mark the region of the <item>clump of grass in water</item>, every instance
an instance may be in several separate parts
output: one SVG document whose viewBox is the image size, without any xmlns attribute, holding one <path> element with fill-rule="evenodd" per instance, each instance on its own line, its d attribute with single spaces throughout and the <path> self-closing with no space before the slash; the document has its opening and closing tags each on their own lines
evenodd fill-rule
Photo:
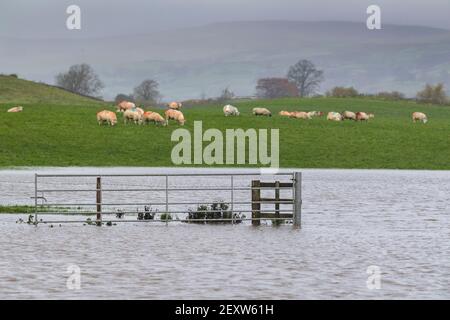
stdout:
<svg viewBox="0 0 450 320">
<path fill-rule="evenodd" d="M 171 221 L 172 219 L 172 218 L 171 214 L 167 213 L 163 213 L 162 215 L 161 213 L 160 220 L 163 221 Z"/>
<path fill-rule="evenodd" d="M 35 213 L 36 209 L 34 206 L 18 205 L 14 205 L 12 206 L 0 206 L 0 213 L 15 214 L 15 213 L 24 214 L 28 214 Z M 39 207 L 38 213 L 60 212 L 68 211 L 68 208 L 46 207 Z"/>
<path fill-rule="evenodd" d="M 118 224 L 111 222 L 113 221 L 101 222 L 97 223 L 97 221 L 93 221 L 91 218 L 87 218 L 84 224 L 82 225 L 90 225 L 99 226 L 103 225 L 110 226 L 114 226 Z"/>
<path fill-rule="evenodd" d="M 28 217 L 28 219 L 27 223 L 30 224 L 36 224 L 36 222 L 34 218 L 35 218 L 34 215 L 30 214 Z"/>
<path fill-rule="evenodd" d="M 272 220 L 272 226 L 280 226 L 286 224 L 286 221 L 285 220 L 273 219 Z"/>
<path fill-rule="evenodd" d="M 188 216 L 188 223 L 193 223 L 208 224 L 215 223 L 224 224 L 241 223 L 243 218 L 245 218 L 245 215 L 242 216 L 229 210 L 230 207 L 229 204 L 222 202 L 214 202 L 208 205 L 206 204 L 199 205 L 195 211 L 189 211 Z M 216 221 L 221 219 L 226 219 L 228 220 Z"/>
<path fill-rule="evenodd" d="M 157 210 L 155 211 L 150 207 L 152 206 L 145 206 L 144 208 L 144 212 L 138 212 L 138 216 L 137 219 L 140 220 L 154 220 L 154 218 L 157 212 Z"/>
</svg>

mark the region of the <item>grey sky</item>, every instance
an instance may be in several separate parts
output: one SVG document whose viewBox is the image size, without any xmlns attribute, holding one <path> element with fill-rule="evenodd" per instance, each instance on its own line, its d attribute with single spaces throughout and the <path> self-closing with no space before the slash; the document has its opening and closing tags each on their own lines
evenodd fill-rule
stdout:
<svg viewBox="0 0 450 320">
<path fill-rule="evenodd" d="M 450 29 L 450 0 L 444 0 L 296 0 L 130 0 L 124 1 L 102 0 L 0 0 L 0 35 L 16 37 L 71 37 L 75 36 L 90 37 L 150 33 L 155 31 L 203 25 L 214 22 L 245 20 L 316 20 L 365 21 L 366 16 L 365 11 L 368 5 L 377 4 L 381 6 L 383 23 L 431 26 Z M 82 10 L 82 31 L 69 32 L 65 29 L 66 9 L 69 4 L 78 4 Z"/>
</svg>

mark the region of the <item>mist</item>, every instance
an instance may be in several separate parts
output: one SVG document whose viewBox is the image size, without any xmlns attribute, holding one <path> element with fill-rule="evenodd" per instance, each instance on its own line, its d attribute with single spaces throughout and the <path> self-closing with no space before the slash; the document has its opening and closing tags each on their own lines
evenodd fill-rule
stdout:
<svg viewBox="0 0 450 320">
<path fill-rule="evenodd" d="M 107 1 L 69 0 L 2 0 L 0 4 L 0 73 L 14 73 L 24 78 L 53 84 L 58 73 L 67 70 L 71 64 L 90 63 L 105 84 L 102 96 L 111 100 L 118 93 L 128 94 L 144 79 L 153 79 L 159 82 L 161 92 L 165 99 L 180 99 L 218 96 L 224 88 L 229 87 L 239 96 L 254 95 L 256 80 L 262 77 L 284 77 L 289 67 L 300 59 L 309 59 L 325 72 L 326 80 L 320 89 L 321 94 L 335 85 L 354 86 L 362 92 L 372 92 L 399 90 L 412 97 L 425 83 L 443 82 L 450 88 L 450 19 L 446 16 L 450 10 L 450 2 L 446 0 L 431 0 L 425 3 L 417 0 L 342 0 L 338 2 L 330 0 L 301 1 L 293 0 L 151 0 Z M 366 27 L 367 7 L 373 4 L 381 6 L 382 30 L 368 31 Z M 81 30 L 68 30 L 66 26 L 67 7 L 74 4 L 81 8 Z"/>
<path fill-rule="evenodd" d="M 31 38 L 65 37 L 69 38 L 135 35 L 198 26 L 218 22 L 268 20 L 317 21 L 345 21 L 364 22 L 366 18 L 366 8 L 373 3 L 381 6 L 383 22 L 388 24 L 417 25 L 450 29 L 450 20 L 448 16 L 450 5 L 449 0 L 430 0 L 425 2 L 417 0 L 339 0 L 309 0 L 305 1 L 289 0 L 155 0 L 148 1 L 142 0 L 115 1 L 101 0 L 92 1 L 86 0 L 42 0 L 38 1 L 28 0 L 2 0 L 0 4 L 0 36 Z M 70 31 L 65 28 L 66 8 L 73 4 L 80 6 L 82 13 L 82 29 L 78 31 Z"/>
</svg>

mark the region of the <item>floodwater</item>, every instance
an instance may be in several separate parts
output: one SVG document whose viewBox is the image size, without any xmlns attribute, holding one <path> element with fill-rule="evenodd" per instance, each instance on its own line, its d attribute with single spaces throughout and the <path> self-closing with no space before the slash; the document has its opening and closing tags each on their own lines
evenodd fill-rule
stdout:
<svg viewBox="0 0 450 320">
<path fill-rule="evenodd" d="M 268 224 L 255 228 L 246 223 L 235 225 L 196 225 L 180 223 L 120 223 L 111 227 L 84 226 L 80 223 L 31 226 L 15 223 L 18 218 L 26 219 L 25 214 L 0 215 L 0 298 L 19 299 L 314 299 L 450 299 L 450 172 L 434 171 L 323 170 L 303 170 L 303 201 L 302 230 L 294 230 L 289 224 L 274 228 Z M 127 173 L 224 172 L 219 170 L 114 168 L 109 169 L 35 169 L 0 171 L 0 204 L 34 204 L 34 173 Z M 220 200 L 227 201 L 228 193 L 212 194 L 189 192 L 183 195 L 177 194 L 172 201 L 200 201 Z M 117 195 L 103 201 L 159 202 L 164 195 L 147 195 L 137 201 L 134 193 Z M 89 201 L 90 195 L 55 195 L 45 194 L 49 201 Z M 124 180 L 104 181 L 107 186 L 145 186 L 145 182 Z M 80 267 L 80 289 L 73 289 L 73 274 L 67 271 L 74 266 Z M 201 185 L 229 185 L 229 177 L 214 177 Z M 200 185 L 186 177 L 174 179 L 169 185 Z M 39 216 L 45 220 L 69 220 L 71 216 Z M 83 188 L 91 184 L 92 180 L 75 182 L 73 188 Z M 234 195 L 239 201 L 248 200 L 248 193 Z M 68 182 L 51 182 L 59 187 Z M 163 186 L 165 182 L 155 182 L 155 186 Z M 202 200 L 191 200 L 199 195 Z"/>
</svg>

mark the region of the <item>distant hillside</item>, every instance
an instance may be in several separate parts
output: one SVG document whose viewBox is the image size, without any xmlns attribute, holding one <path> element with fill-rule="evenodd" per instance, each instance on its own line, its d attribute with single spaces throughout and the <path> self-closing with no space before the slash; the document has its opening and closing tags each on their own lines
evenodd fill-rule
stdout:
<svg viewBox="0 0 450 320">
<path fill-rule="evenodd" d="M 63 105 L 79 105 L 98 104 L 103 101 L 96 99 L 72 93 L 64 89 L 42 83 L 41 83 L 20 79 L 13 76 L 0 75 L 0 103 L 15 103 L 19 104 L 32 103 L 45 103 Z"/>
<path fill-rule="evenodd" d="M 326 80 L 321 87 L 322 92 L 336 85 L 354 86 L 361 91 L 371 93 L 379 91 L 397 90 L 412 96 L 427 82 L 444 82 L 450 89 L 450 30 L 414 26 L 383 25 L 383 30 L 369 31 L 364 22 L 310 22 L 288 21 L 254 21 L 218 23 L 205 26 L 132 36 L 91 39 L 36 39 L 0 38 L 0 61 L 8 61 L 0 72 L 18 73 L 26 77 L 51 83 L 57 73 L 67 69 L 71 64 L 85 62 L 92 64 L 105 84 L 104 96 L 110 100 L 118 93 L 130 93 L 137 84 L 147 78 L 158 79 L 164 100 L 198 98 L 203 94 L 216 97 L 228 85 L 238 96 L 254 95 L 256 80 L 260 77 L 285 75 L 289 66 L 304 58 L 314 61 L 325 73 Z"/>
</svg>

